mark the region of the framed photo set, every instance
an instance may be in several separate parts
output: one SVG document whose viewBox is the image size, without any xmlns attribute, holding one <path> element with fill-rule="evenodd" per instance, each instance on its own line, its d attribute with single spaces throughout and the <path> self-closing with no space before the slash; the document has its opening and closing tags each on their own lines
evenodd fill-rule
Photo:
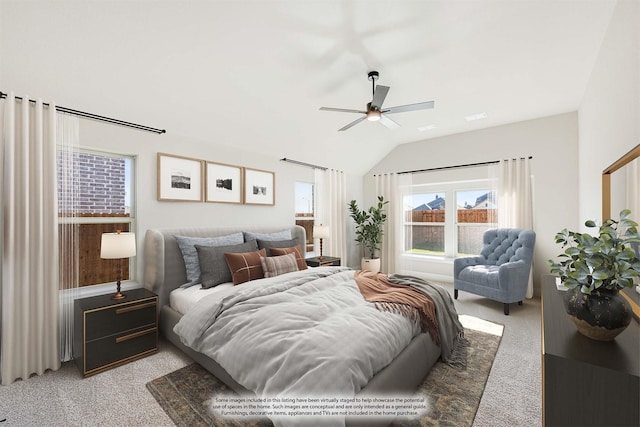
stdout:
<svg viewBox="0 0 640 427">
<path fill-rule="evenodd" d="M 273 172 L 253 169 L 248 168 L 244 168 L 244 204 L 263 205 L 275 205 L 275 173 Z"/>
<path fill-rule="evenodd" d="M 157 197 L 159 201 L 190 201 L 201 202 L 203 199 L 203 162 L 202 160 L 162 153 L 157 153 Z"/>
<path fill-rule="evenodd" d="M 242 197 L 243 193 L 242 180 L 243 176 L 242 167 L 206 161 L 206 179 L 205 202 L 233 203 L 242 203 Z"/>
</svg>

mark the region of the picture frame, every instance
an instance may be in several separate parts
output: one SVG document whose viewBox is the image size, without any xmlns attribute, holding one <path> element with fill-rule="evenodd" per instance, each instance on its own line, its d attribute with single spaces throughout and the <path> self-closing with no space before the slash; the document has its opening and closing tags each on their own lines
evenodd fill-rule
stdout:
<svg viewBox="0 0 640 427">
<path fill-rule="evenodd" d="M 244 168 L 244 203 L 250 205 L 275 205 L 275 172 L 248 168 Z"/>
<path fill-rule="evenodd" d="M 241 204 L 243 201 L 243 167 L 232 165 L 208 161 L 205 161 L 205 168 L 206 183 L 205 192 L 205 202 Z"/>
<path fill-rule="evenodd" d="M 203 202 L 203 175 L 204 169 L 202 160 L 164 153 L 157 153 L 157 197 L 158 201 L 178 201 Z"/>
</svg>

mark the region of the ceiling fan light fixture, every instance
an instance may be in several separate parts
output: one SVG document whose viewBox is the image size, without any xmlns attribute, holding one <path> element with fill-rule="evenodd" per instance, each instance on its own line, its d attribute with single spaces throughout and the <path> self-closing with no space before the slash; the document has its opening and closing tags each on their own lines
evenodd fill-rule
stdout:
<svg viewBox="0 0 640 427">
<path fill-rule="evenodd" d="M 368 121 L 379 121 L 381 117 L 381 115 L 380 111 L 376 110 L 369 110 L 366 115 Z"/>
</svg>

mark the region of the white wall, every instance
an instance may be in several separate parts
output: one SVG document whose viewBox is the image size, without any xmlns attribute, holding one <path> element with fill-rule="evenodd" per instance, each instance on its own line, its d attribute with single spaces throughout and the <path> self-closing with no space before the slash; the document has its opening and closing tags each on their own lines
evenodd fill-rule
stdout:
<svg viewBox="0 0 640 427">
<path fill-rule="evenodd" d="M 534 226 L 537 236 L 534 258 L 534 287 L 539 288 L 541 275 L 548 272 L 547 259 L 554 257 L 560 251 L 553 241 L 555 234 L 564 227 L 575 227 L 577 222 L 578 190 L 578 131 L 577 114 L 574 112 L 433 139 L 399 146 L 374 167 L 364 178 L 364 197 L 367 207 L 376 198 L 373 174 L 441 167 L 529 156 L 533 156 L 532 169 L 534 176 Z M 424 263 L 424 273 L 435 273 L 439 275 L 452 275 L 452 259 L 447 262 Z"/>
<path fill-rule="evenodd" d="M 170 133 L 159 135 L 89 120 L 81 119 L 80 138 L 84 147 L 136 156 L 137 230 L 138 247 L 137 278 L 142 281 L 143 238 L 147 229 L 158 228 L 250 225 L 251 224 L 276 225 L 292 224 L 294 220 L 294 181 L 314 182 L 313 169 L 280 161 L 278 156 L 267 157 L 255 153 L 238 150 L 212 141 L 189 139 Z M 211 203 L 181 202 L 157 202 L 157 152 L 167 153 L 230 164 L 272 171 L 276 173 L 276 206 L 263 206 Z M 361 197 L 361 177 L 347 176 L 347 196 L 353 198 Z"/>
<path fill-rule="evenodd" d="M 588 84 L 583 100 L 578 112 L 579 123 L 579 216 L 581 225 L 587 219 L 601 219 L 601 172 L 640 142 L 640 2 L 633 0 L 619 0 L 616 6 Z M 634 219 L 640 219 L 640 212 L 634 212 Z M 618 212 L 612 212 L 612 216 L 616 217 Z"/>
</svg>

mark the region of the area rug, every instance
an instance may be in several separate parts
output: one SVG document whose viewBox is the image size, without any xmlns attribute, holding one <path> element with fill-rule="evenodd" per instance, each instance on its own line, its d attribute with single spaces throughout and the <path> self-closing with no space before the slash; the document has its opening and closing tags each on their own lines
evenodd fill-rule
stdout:
<svg viewBox="0 0 640 427">
<path fill-rule="evenodd" d="M 438 361 L 413 396 L 426 399 L 428 409 L 416 416 L 397 419 L 390 425 L 394 427 L 433 426 L 472 426 L 503 332 L 503 326 L 470 316 L 461 315 L 460 319 L 465 328 L 465 337 L 469 342 L 464 350 L 466 362 L 464 367 L 453 367 Z M 210 409 L 212 399 L 223 396 L 234 396 L 235 392 L 226 386 L 197 363 L 194 363 L 147 383 L 146 387 L 177 426 L 254 427 L 269 427 L 273 425 L 268 418 L 254 419 L 233 419 L 225 417 Z"/>
</svg>

